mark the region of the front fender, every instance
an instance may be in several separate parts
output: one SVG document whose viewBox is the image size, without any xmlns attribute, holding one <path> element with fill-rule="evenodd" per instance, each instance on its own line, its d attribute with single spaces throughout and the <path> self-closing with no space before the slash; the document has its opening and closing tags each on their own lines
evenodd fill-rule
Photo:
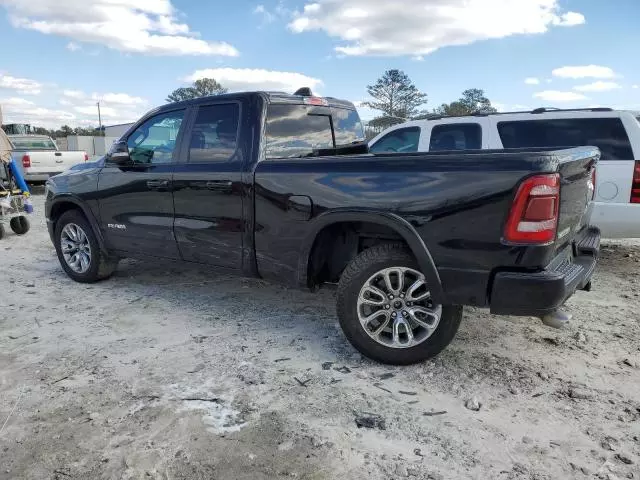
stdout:
<svg viewBox="0 0 640 480">
<path fill-rule="evenodd" d="M 97 238 L 100 248 L 105 254 L 107 253 L 106 246 L 99 224 L 92 211 L 81 198 L 69 193 L 62 193 L 54 196 L 46 201 L 45 208 L 45 215 L 52 231 L 55 231 L 55 223 L 62 213 L 70 208 L 76 208 L 82 211 L 89 222 Z"/>
<path fill-rule="evenodd" d="M 324 213 L 314 219 L 310 231 L 303 244 L 298 267 L 298 284 L 306 285 L 308 273 L 309 257 L 318 234 L 326 227 L 336 223 L 351 222 L 366 222 L 381 225 L 390 228 L 403 238 L 416 258 L 422 272 L 425 276 L 429 285 L 433 300 L 444 305 L 446 301 L 439 274 L 432 257 L 426 245 L 413 226 L 407 221 L 398 215 L 387 212 L 374 212 L 366 210 L 350 209 L 334 211 Z"/>
</svg>

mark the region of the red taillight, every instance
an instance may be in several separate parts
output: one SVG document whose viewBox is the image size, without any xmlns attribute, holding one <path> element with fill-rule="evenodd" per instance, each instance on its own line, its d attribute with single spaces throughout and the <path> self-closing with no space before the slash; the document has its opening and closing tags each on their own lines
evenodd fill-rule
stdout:
<svg viewBox="0 0 640 480">
<path fill-rule="evenodd" d="M 631 190 L 631 194 L 630 203 L 640 203 L 640 161 L 636 161 L 634 167 L 634 171 Z"/>
<path fill-rule="evenodd" d="M 23 168 L 30 168 L 31 166 L 31 160 L 29 155 L 24 155 L 22 158 L 22 162 Z"/>
<path fill-rule="evenodd" d="M 84 156 L 84 160 L 85 162 L 89 160 L 89 157 L 87 153 L 85 153 Z"/>
<path fill-rule="evenodd" d="M 504 237 L 505 242 L 520 244 L 544 244 L 551 243 L 555 239 L 558 220 L 560 184 L 560 174 L 550 174 L 534 176 L 524 181 L 520 186 L 514 199 L 505 228 Z"/>
<path fill-rule="evenodd" d="M 595 200 L 596 191 L 597 179 L 596 166 L 592 167 L 591 181 L 591 185 L 592 191 L 591 200 Z"/>
</svg>

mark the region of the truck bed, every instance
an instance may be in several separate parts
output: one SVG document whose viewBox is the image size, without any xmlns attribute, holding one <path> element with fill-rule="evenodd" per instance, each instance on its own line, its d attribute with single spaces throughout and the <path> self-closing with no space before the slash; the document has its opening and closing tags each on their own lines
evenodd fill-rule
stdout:
<svg viewBox="0 0 640 480">
<path fill-rule="evenodd" d="M 299 260 L 310 247 L 307 243 L 336 215 L 366 219 L 369 212 L 384 212 L 404 220 L 422 239 L 438 270 L 444 291 L 455 303 L 487 306 L 489 282 L 496 266 L 525 271 L 541 270 L 572 241 L 578 230 L 588 223 L 588 215 L 590 170 L 599 157 L 599 150 L 592 148 L 558 150 L 551 149 L 444 152 L 440 153 L 384 154 L 261 161 L 255 169 L 255 246 L 258 272 L 265 278 L 291 278 L 299 282 L 306 282 L 307 265 L 300 265 Z M 509 245 L 502 240 L 506 218 L 519 185 L 528 176 L 547 173 L 561 174 L 560 213 L 557 231 L 564 234 L 550 245 L 540 246 Z M 460 275 L 465 275 L 465 282 L 459 282 Z"/>
</svg>

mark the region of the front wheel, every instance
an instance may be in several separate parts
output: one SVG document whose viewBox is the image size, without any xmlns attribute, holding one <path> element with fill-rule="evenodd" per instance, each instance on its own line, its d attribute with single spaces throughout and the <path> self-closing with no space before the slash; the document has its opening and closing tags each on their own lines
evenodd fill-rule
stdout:
<svg viewBox="0 0 640 480">
<path fill-rule="evenodd" d="M 340 280 L 337 298 L 337 310 L 340 324 L 347 338 L 354 347 L 367 357 L 386 364 L 405 365 L 421 362 L 440 353 L 454 338 L 462 318 L 462 307 L 436 304 L 432 299 L 428 284 L 414 257 L 403 245 L 383 244 L 368 249 L 360 254 L 347 266 Z"/>
<path fill-rule="evenodd" d="M 55 247 L 61 265 L 69 277 L 78 282 L 85 283 L 91 283 L 110 277 L 117 267 L 117 260 L 105 256 L 101 250 L 95 234 L 90 224 L 81 212 L 77 210 L 71 210 L 64 213 L 56 223 L 55 234 Z"/>
</svg>

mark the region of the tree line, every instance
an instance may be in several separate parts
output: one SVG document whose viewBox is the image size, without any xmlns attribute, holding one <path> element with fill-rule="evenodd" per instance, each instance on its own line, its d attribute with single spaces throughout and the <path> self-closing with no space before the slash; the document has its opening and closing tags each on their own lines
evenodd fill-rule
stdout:
<svg viewBox="0 0 640 480">
<path fill-rule="evenodd" d="M 362 104 L 381 113 L 368 123 L 369 127 L 374 131 L 380 131 L 393 125 L 410 120 L 429 118 L 435 115 L 460 116 L 482 113 L 492 113 L 497 111 L 492 105 L 482 89 L 473 88 L 463 91 L 460 98 L 450 103 L 445 103 L 429 111 L 423 107 L 428 103 L 428 95 L 420 90 L 402 70 L 392 69 L 387 71 L 373 84 L 366 87 L 371 100 Z M 218 95 L 227 93 L 228 89 L 212 78 L 205 78 L 194 81 L 191 86 L 178 88 L 171 92 L 165 99 L 169 103 L 182 101 L 205 96 Z M 74 135 L 102 136 L 100 129 L 79 127 L 75 128 L 65 125 L 58 129 L 34 128 L 34 133 L 58 138 Z"/>
<path fill-rule="evenodd" d="M 378 111 L 379 115 L 369 122 L 369 127 L 379 131 L 395 124 L 410 120 L 430 118 L 435 115 L 458 116 L 470 115 L 478 113 L 493 113 L 497 111 L 492 105 L 482 89 L 472 88 L 463 91 L 460 98 L 450 103 L 444 103 L 430 111 L 423 108 L 428 103 L 428 95 L 420 90 L 402 70 L 392 69 L 387 71 L 373 84 L 366 87 L 371 100 L 363 103 L 363 105 Z M 227 93 L 227 89 L 214 79 L 209 78 L 194 81 L 193 86 L 176 89 L 165 99 L 169 102 L 176 102 L 204 96 Z"/>
</svg>

